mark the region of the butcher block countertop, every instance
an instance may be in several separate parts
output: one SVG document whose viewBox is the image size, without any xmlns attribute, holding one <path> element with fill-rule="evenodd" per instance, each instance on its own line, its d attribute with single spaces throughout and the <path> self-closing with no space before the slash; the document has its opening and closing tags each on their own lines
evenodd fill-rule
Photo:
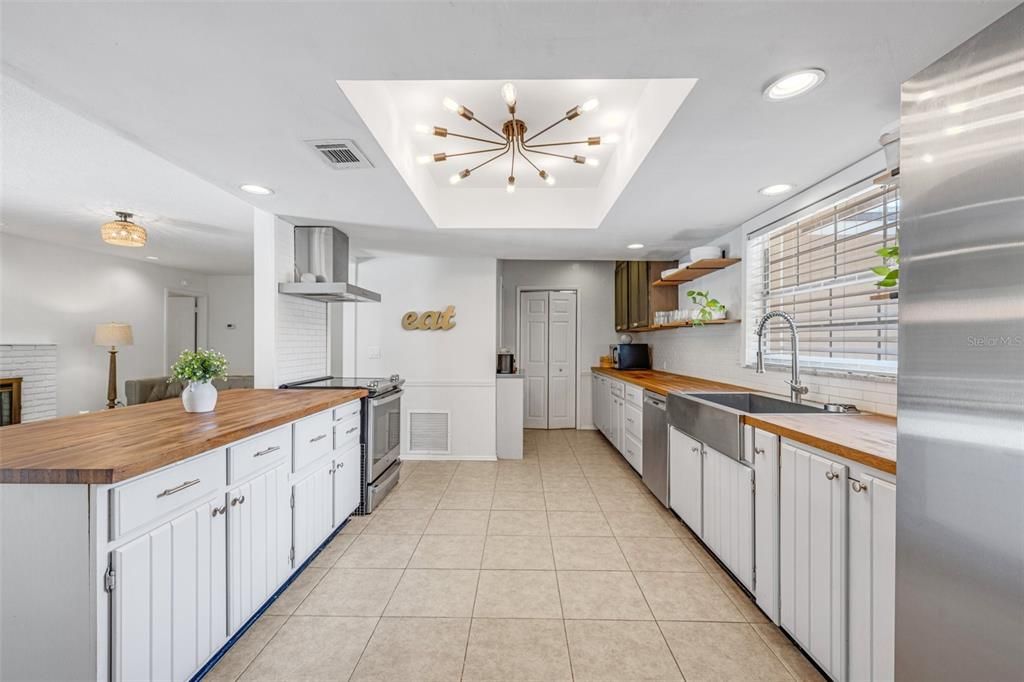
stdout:
<svg viewBox="0 0 1024 682">
<path fill-rule="evenodd" d="M 743 416 L 745 423 L 786 438 L 857 462 L 892 475 L 896 475 L 896 419 L 888 416 L 866 413 L 860 414 L 763 414 Z M 654 370 L 634 370 L 624 371 L 611 368 L 593 367 L 593 371 L 641 386 L 646 389 L 664 395 L 671 391 L 689 392 L 716 391 L 753 391 L 753 389 Z"/>
<path fill-rule="evenodd" d="M 173 399 L 116 409 L 9 426 L 0 429 L 0 483 L 109 484 L 126 480 L 367 395 L 366 390 L 235 389 L 221 392 L 214 413 L 191 414 L 184 411 L 180 400 Z"/>
</svg>

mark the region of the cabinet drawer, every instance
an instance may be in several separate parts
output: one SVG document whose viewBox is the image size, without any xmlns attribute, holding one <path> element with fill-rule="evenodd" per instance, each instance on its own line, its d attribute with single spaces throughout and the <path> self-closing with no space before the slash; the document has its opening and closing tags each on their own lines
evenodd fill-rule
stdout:
<svg viewBox="0 0 1024 682">
<path fill-rule="evenodd" d="M 293 454 L 294 460 L 293 471 L 297 472 L 331 451 L 333 447 L 332 434 L 333 421 L 331 411 L 328 410 L 298 421 L 293 424 Z"/>
<path fill-rule="evenodd" d="M 640 442 L 628 434 L 626 434 L 624 440 L 623 456 L 636 472 L 642 475 L 642 446 Z"/>
<path fill-rule="evenodd" d="M 346 450 L 359 444 L 360 440 L 360 433 L 361 421 L 358 411 L 355 416 L 350 416 L 346 419 L 341 421 L 335 421 L 333 426 L 334 446 L 334 450 Z"/>
<path fill-rule="evenodd" d="M 113 488 L 110 492 L 110 539 L 114 540 L 186 505 L 215 492 L 226 484 L 226 469 L 225 450 L 219 449 Z"/>
<path fill-rule="evenodd" d="M 610 391 L 613 396 L 620 398 L 624 397 L 624 383 L 616 381 L 612 381 L 610 384 Z"/>
<path fill-rule="evenodd" d="M 361 400 L 355 400 L 333 409 L 333 419 L 335 422 L 345 420 L 354 416 L 359 417 L 361 413 Z"/>
<path fill-rule="evenodd" d="M 291 453 L 291 430 L 289 426 L 284 426 L 231 446 L 227 449 L 228 457 L 228 478 L 230 483 L 237 483 L 253 474 L 277 464 L 283 459 L 288 458 Z"/>
<path fill-rule="evenodd" d="M 624 389 L 626 401 L 635 405 L 638 407 L 642 407 L 643 403 L 643 394 L 644 392 L 642 388 L 626 382 Z"/>
<path fill-rule="evenodd" d="M 627 403 L 624 407 L 624 426 L 626 433 L 638 442 L 642 442 L 643 429 L 642 422 L 642 408 Z"/>
</svg>

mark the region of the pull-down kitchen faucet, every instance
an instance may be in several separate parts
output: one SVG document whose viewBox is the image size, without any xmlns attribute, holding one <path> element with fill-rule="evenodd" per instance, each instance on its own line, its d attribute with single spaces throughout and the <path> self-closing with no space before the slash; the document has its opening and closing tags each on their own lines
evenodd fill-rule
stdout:
<svg viewBox="0 0 1024 682">
<path fill-rule="evenodd" d="M 790 387 L 792 402 L 801 403 L 801 397 L 809 391 L 808 387 L 801 385 L 799 373 L 798 344 L 798 333 L 793 318 L 787 313 L 780 311 L 771 311 L 762 316 L 757 324 L 756 333 L 758 340 L 756 359 L 756 373 L 760 374 L 765 372 L 763 353 L 764 349 L 764 331 L 768 321 L 773 318 L 782 318 L 788 325 L 790 330 L 791 348 L 792 353 L 791 364 L 792 375 L 790 380 L 786 382 Z"/>
</svg>

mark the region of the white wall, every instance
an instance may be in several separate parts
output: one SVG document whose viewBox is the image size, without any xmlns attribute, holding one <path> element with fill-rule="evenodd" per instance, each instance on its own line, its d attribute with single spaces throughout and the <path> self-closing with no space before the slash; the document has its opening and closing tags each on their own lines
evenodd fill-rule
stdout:
<svg viewBox="0 0 1024 682">
<path fill-rule="evenodd" d="M 495 455 L 496 260 L 487 258 L 444 258 L 394 255 L 369 259 L 359 264 L 357 279 L 359 286 L 379 292 L 382 298 L 380 304 L 356 304 L 355 309 L 354 351 L 349 354 L 359 376 L 384 376 L 399 372 L 407 381 L 403 401 L 402 442 L 403 456 L 407 455 L 409 409 L 448 410 L 451 414 L 451 453 L 443 457 L 494 459 Z M 449 304 L 456 307 L 455 327 L 447 331 L 404 330 L 401 325 L 402 316 L 409 311 L 444 310 Z"/>
<path fill-rule="evenodd" d="M 208 329 L 208 346 L 224 354 L 230 360 L 229 373 L 239 375 L 252 375 L 254 370 L 253 277 L 246 275 L 212 276 L 207 276 L 209 325 Z"/>
<path fill-rule="evenodd" d="M 744 320 L 743 324 L 662 330 L 638 335 L 637 341 L 652 344 L 655 368 L 702 378 L 727 382 L 774 393 L 788 394 L 789 370 L 770 369 L 764 374 L 756 374 L 746 363 L 745 343 L 753 332 L 754 320 Z M 725 248 L 728 256 L 743 258 L 747 234 L 795 212 L 803 212 L 808 207 L 853 184 L 876 175 L 885 169 L 884 156 L 879 152 L 808 189 L 760 216 L 754 218 L 709 244 Z M 811 401 L 853 403 L 863 410 L 892 415 L 896 414 L 896 382 L 891 379 L 872 380 L 835 373 L 813 373 L 805 370 L 801 381 L 811 389 L 806 398 Z M 746 271 L 745 262 L 680 287 L 680 305 L 690 305 L 684 294 L 690 288 L 706 289 L 728 307 L 729 317 L 742 318 L 745 312 L 743 302 Z"/>
<path fill-rule="evenodd" d="M 517 310 L 517 291 L 521 288 L 577 289 L 578 295 L 578 314 L 579 320 L 577 410 L 578 428 L 592 428 L 590 368 L 598 363 L 598 357 L 608 354 L 608 346 L 616 341 L 617 335 L 614 329 L 614 261 L 559 261 L 501 260 L 500 265 L 501 276 L 499 309 L 501 333 L 500 346 L 517 351 L 518 345 Z"/>
</svg>

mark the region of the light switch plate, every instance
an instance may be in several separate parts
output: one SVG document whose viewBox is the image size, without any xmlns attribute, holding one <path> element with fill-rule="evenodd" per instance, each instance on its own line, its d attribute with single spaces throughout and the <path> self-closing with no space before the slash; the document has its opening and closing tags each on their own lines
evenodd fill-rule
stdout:
<svg viewBox="0 0 1024 682">
<path fill-rule="evenodd" d="M 369 346 L 367 349 L 367 355 L 368 359 L 375 360 L 379 360 L 381 357 L 380 346 Z"/>
</svg>

